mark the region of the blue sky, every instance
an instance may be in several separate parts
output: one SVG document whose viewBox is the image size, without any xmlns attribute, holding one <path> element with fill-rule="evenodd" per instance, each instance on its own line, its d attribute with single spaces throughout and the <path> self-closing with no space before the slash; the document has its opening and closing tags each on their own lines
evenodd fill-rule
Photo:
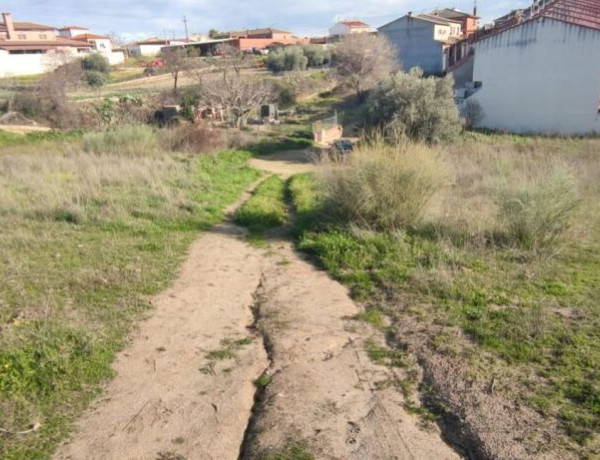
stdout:
<svg viewBox="0 0 600 460">
<path fill-rule="evenodd" d="M 336 18 L 361 18 L 376 28 L 409 12 L 418 13 L 438 7 L 454 7 L 470 11 L 473 7 L 473 0 L 373 0 L 162 0 L 104 0 L 97 2 L 86 0 L 2 0 L 2 10 L 11 12 L 16 20 L 26 20 L 55 26 L 74 25 L 88 26 L 94 33 L 116 33 L 126 39 L 131 39 L 157 35 L 184 36 L 183 16 L 187 15 L 190 32 L 206 32 L 211 28 L 222 30 L 259 27 L 276 27 L 291 31 L 297 35 L 324 35 Z M 513 9 L 529 5 L 532 0 L 479 0 L 479 13 L 485 23 Z"/>
</svg>

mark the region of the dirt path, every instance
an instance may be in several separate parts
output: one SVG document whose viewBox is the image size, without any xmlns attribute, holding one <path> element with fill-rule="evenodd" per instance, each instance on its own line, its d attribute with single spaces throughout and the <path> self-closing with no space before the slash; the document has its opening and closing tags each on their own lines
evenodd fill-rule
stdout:
<svg viewBox="0 0 600 460">
<path fill-rule="evenodd" d="M 154 299 L 154 314 L 141 325 L 130 346 L 116 359 L 116 378 L 108 384 L 103 398 L 80 420 L 74 439 L 57 450 L 56 459 L 256 459 L 266 452 L 311 451 L 318 459 L 455 459 L 459 456 L 441 440 L 438 429 L 423 430 L 417 417 L 404 412 L 402 396 L 393 386 L 380 384 L 394 380 L 394 370 L 371 363 L 365 351 L 365 340 L 381 340 L 380 333 L 352 319 L 359 311 L 342 286 L 301 258 L 287 241 L 272 241 L 267 249 L 249 246 L 241 229 L 227 222 L 206 233 L 195 243 L 175 285 Z M 281 168 L 285 175 L 289 170 L 289 157 L 281 162 L 270 159 L 271 170 Z M 252 383 L 259 377 L 264 386 Z"/>
</svg>

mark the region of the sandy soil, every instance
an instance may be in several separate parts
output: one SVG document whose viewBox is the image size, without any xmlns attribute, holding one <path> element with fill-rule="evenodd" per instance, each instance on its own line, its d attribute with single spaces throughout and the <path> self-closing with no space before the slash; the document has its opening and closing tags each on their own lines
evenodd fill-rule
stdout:
<svg viewBox="0 0 600 460">
<path fill-rule="evenodd" d="M 83 416 L 71 441 L 58 448 L 55 459 L 252 459 L 266 452 L 277 452 L 291 444 L 301 443 L 319 459 L 454 459 L 460 457 L 442 440 L 436 427 L 423 430 L 418 419 L 403 410 L 401 393 L 392 388 L 383 389 L 378 383 L 395 378 L 393 369 L 372 364 L 364 352 L 364 342 L 369 336 L 381 341 L 380 333 L 350 318 L 359 312 L 346 289 L 297 255 L 288 241 L 274 239 L 267 248 L 254 248 L 245 241 L 243 230 L 227 222 L 208 232 L 194 244 L 174 286 L 154 299 L 152 316 L 142 323 L 129 346 L 115 361 L 116 378 L 107 385 L 104 396 Z M 298 151 L 279 157 L 252 160 L 255 166 L 285 175 L 314 168 L 310 163 L 301 163 Z M 263 374 L 270 376 L 270 385 L 257 389 L 252 382 Z"/>
</svg>

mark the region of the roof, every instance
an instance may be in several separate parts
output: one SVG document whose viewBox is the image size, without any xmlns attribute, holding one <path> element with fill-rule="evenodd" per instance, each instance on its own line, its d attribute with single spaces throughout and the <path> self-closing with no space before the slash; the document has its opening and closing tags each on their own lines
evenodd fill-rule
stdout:
<svg viewBox="0 0 600 460">
<path fill-rule="evenodd" d="M 487 31 L 480 37 L 475 37 L 475 40 L 483 40 L 487 38 L 504 32 L 535 20 L 546 18 L 563 22 L 568 24 L 600 31 L 600 3 L 596 0 L 536 0 L 532 7 L 521 11 L 517 10 L 514 16 L 504 20 L 506 16 L 499 19 L 503 21 L 491 30 Z"/>
<path fill-rule="evenodd" d="M 417 19 L 421 19 L 430 22 L 441 25 L 461 24 L 461 22 L 429 14 L 419 14 L 421 15 L 413 16 L 413 18 Z"/>
<path fill-rule="evenodd" d="M 163 39 L 156 37 L 152 37 L 145 40 L 136 42 L 135 44 L 138 45 L 169 45 L 170 41 L 170 40 Z"/>
<path fill-rule="evenodd" d="M 0 41 L 0 49 L 11 50 L 35 50 L 39 49 L 44 50 L 54 49 L 58 47 L 66 47 L 88 48 L 92 46 L 84 42 L 57 37 L 55 40 L 49 40 L 29 41 L 25 40 L 11 41 Z"/>
<path fill-rule="evenodd" d="M 369 25 L 361 21 L 341 21 L 340 24 L 343 24 L 348 26 L 352 28 L 369 28 Z"/>
<path fill-rule="evenodd" d="M 459 10 L 455 8 L 445 8 L 443 9 L 437 9 L 432 12 L 431 11 L 431 15 L 439 16 L 447 19 L 466 18 L 477 18 L 477 16 Z"/>
<path fill-rule="evenodd" d="M 291 34 L 290 32 L 282 30 L 271 28 L 259 28 L 255 29 L 251 29 L 238 31 L 232 31 L 219 34 L 219 36 L 247 36 L 269 34 Z"/>
<path fill-rule="evenodd" d="M 80 26 L 65 26 L 59 29 L 60 31 L 76 29 L 83 30 L 89 30 L 89 28 L 88 27 Z"/>
<path fill-rule="evenodd" d="M 583 27 L 595 29 L 600 31 L 600 3 L 596 0 L 555 0 L 539 13 L 543 17 L 557 20 Z"/>
<path fill-rule="evenodd" d="M 107 35 L 103 35 L 91 34 L 88 33 L 84 34 L 80 34 L 73 37 L 71 37 L 75 40 L 90 40 L 99 39 L 97 40 L 104 39 L 109 39 L 111 38 Z"/>
<path fill-rule="evenodd" d="M 43 25 L 29 22 L 13 21 L 13 27 L 15 31 L 52 31 L 57 29 L 51 26 Z M 7 27 L 3 21 L 0 25 L 0 31 L 5 32 Z"/>
</svg>

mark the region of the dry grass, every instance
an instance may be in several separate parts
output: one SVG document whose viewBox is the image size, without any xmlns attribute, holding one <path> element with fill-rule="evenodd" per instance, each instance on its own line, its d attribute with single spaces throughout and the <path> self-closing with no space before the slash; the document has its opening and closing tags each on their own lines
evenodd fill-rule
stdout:
<svg viewBox="0 0 600 460">
<path fill-rule="evenodd" d="M 426 146 L 406 144 L 388 145 L 380 141 L 374 141 L 352 152 L 349 161 L 337 167 L 329 167 L 321 180 L 331 214 L 346 222 L 381 230 L 392 230 L 415 225 L 419 222 L 427 206 L 434 195 L 445 183 L 445 167 L 442 153 Z"/>
<path fill-rule="evenodd" d="M 495 434 L 506 432 L 507 439 L 488 436 L 487 426 L 498 426 L 487 411 L 472 407 L 464 394 L 453 390 L 470 384 L 459 373 L 431 381 L 454 382 L 433 390 L 433 394 L 448 396 L 442 402 L 457 414 L 465 414 L 469 429 L 487 439 L 486 452 L 500 452 L 520 437 L 519 446 L 534 452 L 554 452 L 556 457 L 564 457 L 562 448 L 579 458 L 596 458 L 600 453 L 600 388 L 598 381 L 600 310 L 598 306 L 600 270 L 600 139 L 561 139 L 478 134 L 467 134 L 459 143 L 446 146 L 450 181 L 427 204 L 422 220 L 401 231 L 358 231 L 347 224 L 324 227 L 308 217 L 322 212 L 314 181 L 295 179 L 292 197 L 304 217 L 299 247 L 316 255 L 325 268 L 350 287 L 355 297 L 377 307 L 385 305 L 386 312 L 401 325 L 413 320 L 425 331 L 439 331 L 438 335 L 416 346 L 423 359 L 444 362 L 449 354 L 468 370 L 469 379 L 486 389 L 492 379 L 498 381 L 497 396 L 510 400 L 514 407 L 533 408 L 535 412 L 513 410 L 501 421 L 506 425 Z M 538 426 L 541 418 L 549 421 L 551 442 L 537 437 L 535 430 L 523 433 L 522 426 Z M 512 200 L 519 204 L 518 209 L 505 209 Z M 381 178 L 395 177 L 387 171 Z M 412 340 L 400 334 L 398 340 Z"/>
<path fill-rule="evenodd" d="M 224 207 L 232 202 L 259 174 L 246 165 L 250 154 L 243 152 L 226 152 L 210 155 L 188 155 L 160 151 L 153 145 L 151 155 L 144 147 L 145 139 L 114 132 L 93 135 L 93 153 L 83 151 L 83 141 L 51 142 L 11 147 L 0 151 L 0 279 L 0 427 L 14 431 L 25 430 L 31 423 L 39 422 L 41 428 L 34 435 L 0 438 L 0 457 L 8 459 L 47 458 L 56 444 L 69 432 L 71 421 L 97 393 L 101 381 L 111 376 L 111 362 L 135 320 L 147 309 L 149 296 L 164 288 L 172 278 L 187 248 L 199 232 L 222 218 Z M 127 140 L 117 145 L 112 141 L 118 138 Z"/>
</svg>

